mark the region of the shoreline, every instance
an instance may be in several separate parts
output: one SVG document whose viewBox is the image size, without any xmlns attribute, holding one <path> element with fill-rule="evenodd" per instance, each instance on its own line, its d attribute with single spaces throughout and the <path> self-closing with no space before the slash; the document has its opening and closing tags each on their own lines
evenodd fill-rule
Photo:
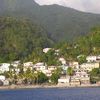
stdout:
<svg viewBox="0 0 100 100">
<path fill-rule="evenodd" d="M 87 85 L 78 85 L 74 86 L 76 85 L 71 86 L 65 85 L 18 85 L 4 86 L 0 86 L 0 90 L 10 90 L 23 89 L 34 89 L 45 88 L 49 89 L 50 88 L 59 88 L 57 89 L 62 88 L 87 88 L 91 87 L 89 88 L 96 87 L 100 87 L 100 84 L 89 84 Z"/>
</svg>

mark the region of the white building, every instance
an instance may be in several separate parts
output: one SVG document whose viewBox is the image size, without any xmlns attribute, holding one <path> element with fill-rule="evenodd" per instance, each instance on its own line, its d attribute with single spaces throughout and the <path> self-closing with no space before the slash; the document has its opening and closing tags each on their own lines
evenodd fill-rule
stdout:
<svg viewBox="0 0 100 100">
<path fill-rule="evenodd" d="M 12 66 L 17 67 L 20 65 L 20 61 L 15 61 L 11 63 Z"/>
<path fill-rule="evenodd" d="M 87 56 L 86 58 L 87 62 L 96 62 L 97 58 L 97 56 Z"/>
<path fill-rule="evenodd" d="M 41 62 L 36 64 L 32 67 L 34 68 L 38 71 L 42 71 L 47 69 L 47 65 L 44 64 L 44 62 Z"/>
<path fill-rule="evenodd" d="M 33 68 L 33 62 L 26 62 L 24 63 L 23 64 L 23 68 L 24 72 L 27 71 L 28 67 L 31 71 Z"/>
<path fill-rule="evenodd" d="M 85 77 L 89 77 L 89 76 L 86 71 L 79 69 L 78 68 L 75 72 L 75 76 L 80 78 Z"/>
<path fill-rule="evenodd" d="M 22 64 L 24 65 L 22 66 L 27 67 L 32 67 L 33 66 L 33 62 L 26 62 Z"/>
<path fill-rule="evenodd" d="M 65 65 L 66 64 L 66 60 L 63 58 L 59 58 L 59 61 L 63 64 L 61 65 Z"/>
<path fill-rule="evenodd" d="M 52 71 L 48 70 L 42 70 L 43 73 L 48 77 L 50 77 L 52 75 Z"/>
<path fill-rule="evenodd" d="M 48 70 L 53 71 L 57 69 L 57 67 L 55 66 L 48 66 Z"/>
<path fill-rule="evenodd" d="M 3 81 L 3 83 L 4 86 L 9 86 L 10 84 L 11 83 L 7 80 Z"/>
<path fill-rule="evenodd" d="M 90 76 L 86 73 L 88 72 L 78 70 L 76 71 L 74 76 L 72 76 L 71 81 L 73 81 L 73 85 L 76 81 L 77 82 L 80 84 L 89 84 L 90 82 Z"/>
<path fill-rule="evenodd" d="M 58 80 L 58 84 L 62 83 L 67 84 L 65 83 L 70 83 L 70 77 L 68 76 L 66 77 L 62 77 L 59 79 Z"/>
<path fill-rule="evenodd" d="M 2 82 L 6 80 L 5 76 L 1 75 L 0 74 L 0 79 Z"/>
<path fill-rule="evenodd" d="M 8 63 L 1 63 L 0 66 L 0 73 L 4 73 L 5 71 L 9 71 L 10 64 Z"/>
<path fill-rule="evenodd" d="M 55 51 L 55 55 L 57 55 L 58 57 L 60 50 L 58 49 L 56 50 Z"/>
<path fill-rule="evenodd" d="M 91 69 L 98 68 L 99 68 L 99 62 L 96 62 L 92 63 L 94 62 L 91 63 L 87 62 L 89 63 L 84 63 L 80 65 L 80 69 L 84 70 L 89 72 L 93 70 Z"/>
<path fill-rule="evenodd" d="M 45 48 L 44 47 L 43 52 L 46 53 L 50 50 L 52 49 L 50 48 Z"/>
<path fill-rule="evenodd" d="M 71 62 L 69 62 L 69 66 L 75 69 L 79 69 L 79 63 L 75 61 Z"/>
</svg>

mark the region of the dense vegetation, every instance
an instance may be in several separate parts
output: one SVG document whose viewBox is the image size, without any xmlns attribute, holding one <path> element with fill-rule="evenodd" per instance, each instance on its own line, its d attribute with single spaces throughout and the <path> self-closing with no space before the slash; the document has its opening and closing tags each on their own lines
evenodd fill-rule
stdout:
<svg viewBox="0 0 100 100">
<path fill-rule="evenodd" d="M 43 27 L 43 29 L 45 29 L 50 37 L 55 41 L 66 40 L 72 40 L 78 36 L 86 34 L 91 28 L 97 25 L 100 25 L 100 15 L 94 14 L 85 13 L 77 11 L 73 9 L 56 5 L 42 6 L 40 6 L 37 4 L 32 0 L 0 0 L 0 16 L 9 16 L 22 17 L 26 17 L 30 19 Z"/>
<path fill-rule="evenodd" d="M 35 24 L 30 22 L 30 21 L 23 19 L 17 19 L 9 17 L 5 18 L 0 18 L 0 62 L 3 62 L 16 60 L 24 58 L 28 56 L 28 55 L 32 53 L 32 51 L 39 47 L 40 48 L 44 48 L 49 46 L 53 43 L 52 42 L 48 37 L 46 32 L 40 27 Z"/>
<path fill-rule="evenodd" d="M 95 83 L 100 81 L 100 68 L 97 68 L 93 69 L 90 73 L 91 79 L 91 83 Z"/>
<path fill-rule="evenodd" d="M 45 62 L 49 65 L 60 65 L 60 64 L 57 60 L 59 56 L 62 57 L 63 57 L 67 60 L 78 60 L 81 63 L 85 62 L 85 59 L 87 55 L 99 55 L 100 53 L 100 27 L 93 28 L 88 35 L 75 39 L 77 40 L 71 43 L 63 42 L 56 44 L 56 42 L 54 48 L 60 50 L 60 53 L 57 57 L 55 54 L 55 50 L 51 50 L 46 54 L 45 55 L 42 51 L 42 49 L 46 47 L 50 47 L 54 42 L 50 39 L 45 31 L 40 26 L 30 22 L 29 20 L 23 19 L 18 19 L 10 17 L 2 18 L 1 16 L 0 21 L 0 62 L 4 62 L 16 60 L 20 59 L 26 61 L 32 61 L 35 63 L 41 61 Z M 77 58 L 77 56 L 79 56 L 78 59 Z"/>
<path fill-rule="evenodd" d="M 62 56 L 67 60 L 77 60 L 81 63 L 85 62 L 86 60 L 86 56 L 91 55 L 99 55 L 100 53 L 100 27 L 96 27 L 92 29 L 89 34 L 83 37 L 77 38 L 76 41 L 75 41 L 72 43 L 66 43 L 66 42 L 58 44 L 57 46 L 56 44 L 56 48 L 60 49 L 60 55 Z"/>
<path fill-rule="evenodd" d="M 12 84 L 40 84 L 48 82 L 48 78 L 44 73 L 40 72 L 35 72 L 35 70 L 30 70 L 30 68 L 27 69 L 25 73 L 23 70 L 21 70 L 19 74 L 16 75 L 14 71 L 13 72 L 11 67 L 10 66 L 10 71 L 4 73 L 3 75 L 7 76 L 6 77 L 6 78 L 10 78 L 11 79 L 10 82 Z M 18 67 L 20 68 L 23 69 L 23 66 Z M 20 82 L 22 83 L 18 83 L 18 81 Z"/>
</svg>

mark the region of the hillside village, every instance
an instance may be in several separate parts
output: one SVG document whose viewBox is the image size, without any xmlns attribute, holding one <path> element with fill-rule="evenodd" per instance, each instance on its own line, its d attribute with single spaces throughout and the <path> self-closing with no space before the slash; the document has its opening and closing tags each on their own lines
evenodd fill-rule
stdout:
<svg viewBox="0 0 100 100">
<path fill-rule="evenodd" d="M 59 85 L 72 86 L 87 85 L 91 84 L 90 79 L 91 79 L 90 74 L 91 71 L 96 68 L 100 68 L 100 55 L 91 55 L 86 57 L 86 62 L 81 64 L 80 65 L 78 61 L 66 61 L 63 57 L 59 57 L 58 60 L 60 63 L 60 65 L 56 66 L 55 65 L 49 66 L 44 62 L 42 62 L 34 63 L 30 61 L 27 62 L 23 62 L 23 63 L 19 60 L 20 61 L 16 61 L 9 63 L 1 63 L 0 66 L 0 85 L 3 86 L 15 84 L 15 85 L 28 84 L 41 84 L 45 83 L 49 84 L 51 83 L 55 83 Z M 43 53 L 46 53 L 53 49 L 51 48 L 45 48 L 44 50 L 43 48 Z M 55 55 L 59 55 L 59 50 L 55 50 Z M 57 74 L 53 74 L 56 72 L 57 72 Z M 79 57 L 78 55 L 77 59 Z M 82 56 L 81 54 L 80 56 Z M 58 78 L 57 76 L 58 74 Z M 56 83 L 55 81 L 56 79 Z"/>
</svg>

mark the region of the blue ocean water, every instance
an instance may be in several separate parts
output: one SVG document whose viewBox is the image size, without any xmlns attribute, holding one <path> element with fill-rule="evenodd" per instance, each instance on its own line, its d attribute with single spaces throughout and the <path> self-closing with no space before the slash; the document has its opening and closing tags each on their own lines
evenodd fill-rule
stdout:
<svg viewBox="0 0 100 100">
<path fill-rule="evenodd" d="M 57 89 L 58 88 L 52 89 L 44 89 L 40 88 L 42 89 L 26 89 L 10 90 L 0 90 L 0 100 L 100 100 L 100 88 L 75 88 Z"/>
</svg>

